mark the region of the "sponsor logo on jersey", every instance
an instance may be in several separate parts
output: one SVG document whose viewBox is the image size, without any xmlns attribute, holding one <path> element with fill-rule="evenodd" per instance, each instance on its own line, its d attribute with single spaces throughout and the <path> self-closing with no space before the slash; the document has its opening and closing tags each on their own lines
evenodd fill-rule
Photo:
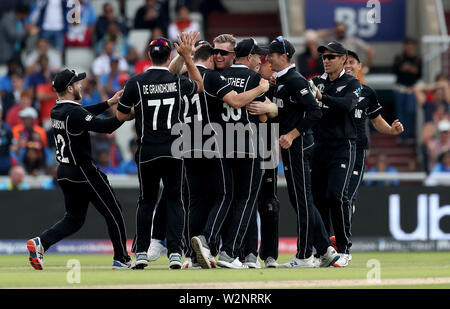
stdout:
<svg viewBox="0 0 450 309">
<path fill-rule="evenodd" d="M 85 118 L 86 121 L 91 121 L 93 119 L 93 115 L 87 115 Z"/>
<path fill-rule="evenodd" d="M 303 89 L 299 92 L 303 95 L 301 96 L 304 96 L 309 93 L 309 90 L 306 88 Z"/>
</svg>

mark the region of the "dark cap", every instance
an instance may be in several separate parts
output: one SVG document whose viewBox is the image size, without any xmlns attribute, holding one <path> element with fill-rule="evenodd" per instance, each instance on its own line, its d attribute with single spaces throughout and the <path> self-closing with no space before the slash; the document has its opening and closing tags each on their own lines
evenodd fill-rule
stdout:
<svg viewBox="0 0 450 309">
<path fill-rule="evenodd" d="M 209 42 L 208 42 L 204 40 L 197 40 L 199 41 L 195 42 L 194 47 L 198 47 L 200 45 L 210 45 Z"/>
<path fill-rule="evenodd" d="M 359 63 L 361 62 L 359 58 L 359 57 L 356 52 L 349 50 L 348 51 L 348 55 L 354 57 Z"/>
<path fill-rule="evenodd" d="M 152 52 L 156 52 L 161 51 L 161 52 L 166 51 L 171 51 L 172 49 L 172 43 L 167 39 L 162 37 L 154 39 L 150 42 L 149 47 Z"/>
<path fill-rule="evenodd" d="M 264 55 L 268 54 L 268 50 L 269 49 L 260 47 L 257 43 L 253 38 L 248 38 L 250 39 L 245 39 L 240 41 L 236 46 L 234 49 L 235 53 L 236 53 L 236 57 L 245 57 L 251 54 Z"/>
<path fill-rule="evenodd" d="M 323 54 L 326 50 L 328 50 L 335 53 L 343 55 L 347 55 L 347 50 L 341 43 L 334 41 L 333 41 L 324 46 L 319 46 L 317 50 L 318 50 L 318 52 Z"/>
<path fill-rule="evenodd" d="M 67 89 L 68 86 L 78 81 L 82 80 L 86 77 L 86 73 L 78 73 L 74 70 L 65 69 L 65 70 L 58 72 L 55 77 L 52 83 L 53 88 L 59 93 L 62 92 Z"/>
<path fill-rule="evenodd" d="M 293 45 L 288 41 L 283 38 L 284 37 L 279 36 L 269 44 L 269 53 L 275 53 L 286 54 L 291 59 L 295 52 L 295 49 Z"/>
</svg>

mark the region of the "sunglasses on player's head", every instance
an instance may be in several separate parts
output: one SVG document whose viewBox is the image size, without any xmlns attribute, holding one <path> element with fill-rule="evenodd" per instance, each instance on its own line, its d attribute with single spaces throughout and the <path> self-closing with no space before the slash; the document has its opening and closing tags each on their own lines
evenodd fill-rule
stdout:
<svg viewBox="0 0 450 309">
<path fill-rule="evenodd" d="M 229 51 L 221 49 L 213 49 L 212 54 L 215 55 L 220 53 L 220 55 L 225 56 L 229 54 L 229 53 L 233 53 L 235 51 Z"/>
<path fill-rule="evenodd" d="M 78 74 L 76 70 L 69 70 L 74 74 L 66 85 L 65 88 L 66 88 L 70 85 L 71 85 L 74 79 L 78 77 Z"/>
<path fill-rule="evenodd" d="M 326 60 L 325 59 L 329 60 L 333 60 L 337 58 L 338 57 L 343 56 L 345 55 L 339 54 L 323 54 L 322 56 L 322 60 Z"/>
<path fill-rule="evenodd" d="M 168 42 L 164 40 L 153 40 L 152 42 L 151 40 L 150 46 L 163 46 L 170 47 Z"/>
<path fill-rule="evenodd" d="M 276 39 L 277 41 L 283 44 L 284 54 L 287 54 L 286 50 L 286 46 L 284 40 L 285 39 L 281 36 L 278 36 Z"/>
</svg>

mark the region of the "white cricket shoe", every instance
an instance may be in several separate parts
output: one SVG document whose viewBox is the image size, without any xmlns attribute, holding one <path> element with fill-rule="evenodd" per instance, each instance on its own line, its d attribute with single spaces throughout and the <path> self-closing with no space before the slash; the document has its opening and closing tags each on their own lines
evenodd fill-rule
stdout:
<svg viewBox="0 0 450 309">
<path fill-rule="evenodd" d="M 349 262 L 349 254 L 340 254 L 340 258 L 335 262 L 333 264 L 334 267 L 338 267 L 340 268 L 348 266 Z"/>
<path fill-rule="evenodd" d="M 162 241 L 160 240 L 155 239 L 151 239 L 150 245 L 148 250 L 147 255 L 148 261 L 155 261 L 160 257 L 163 252 L 167 250 L 162 243 Z"/>
<path fill-rule="evenodd" d="M 282 264 L 278 267 L 285 268 L 314 268 L 318 267 L 316 261 L 316 260 L 312 254 L 309 258 L 303 259 L 299 259 L 295 257 L 289 262 Z"/>
<path fill-rule="evenodd" d="M 245 258 L 243 265 L 245 265 L 249 268 L 260 269 L 261 267 L 261 265 L 256 256 L 252 253 L 249 253 Z"/>
<path fill-rule="evenodd" d="M 322 267 L 328 267 L 332 265 L 337 261 L 339 260 L 340 256 L 332 246 L 329 246 L 325 254 L 320 256 L 319 259 L 320 259 L 320 263 L 319 266 Z"/>
<path fill-rule="evenodd" d="M 264 262 L 266 268 L 276 268 L 281 266 L 277 263 L 277 261 L 272 257 L 268 257 Z"/>
<path fill-rule="evenodd" d="M 237 258 L 233 258 L 229 256 L 228 255 L 224 250 L 219 253 L 219 257 L 217 261 L 217 265 L 224 268 L 237 269 L 246 269 L 249 267 L 248 266 L 241 263 L 238 257 Z"/>
<path fill-rule="evenodd" d="M 201 269 L 201 267 L 199 263 L 196 263 L 192 262 L 192 258 L 188 257 L 189 258 L 186 258 L 183 264 L 183 268 L 186 269 Z"/>
</svg>

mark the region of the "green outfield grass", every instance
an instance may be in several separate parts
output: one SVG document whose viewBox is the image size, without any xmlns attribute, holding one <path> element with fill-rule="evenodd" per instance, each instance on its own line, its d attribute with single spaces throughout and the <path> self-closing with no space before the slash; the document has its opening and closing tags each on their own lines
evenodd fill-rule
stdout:
<svg viewBox="0 0 450 309">
<path fill-rule="evenodd" d="M 29 264 L 27 255 L 0 256 L 0 288 L 35 287 L 87 287 L 128 288 L 167 288 L 173 285 L 183 288 L 193 287 L 204 288 L 253 288 L 256 283 L 259 288 L 439 288 L 450 288 L 450 252 L 422 252 L 418 253 L 354 253 L 352 262 L 345 268 L 289 269 L 258 269 L 236 270 L 225 269 L 197 270 L 169 270 L 167 257 L 161 257 L 158 261 L 150 263 L 146 269 L 140 271 L 136 270 L 111 270 L 112 258 L 108 255 L 65 255 L 49 254 L 45 256 L 45 269 L 41 271 L 33 270 Z M 67 282 L 67 275 L 69 270 L 66 266 L 69 259 L 78 259 L 81 265 L 80 284 L 71 284 Z M 369 271 L 374 272 L 373 268 L 367 267 L 367 262 L 373 258 L 379 261 L 381 283 L 369 283 L 366 278 Z M 288 255 L 282 255 L 278 259 L 279 263 L 287 262 L 292 257 Z"/>
</svg>

